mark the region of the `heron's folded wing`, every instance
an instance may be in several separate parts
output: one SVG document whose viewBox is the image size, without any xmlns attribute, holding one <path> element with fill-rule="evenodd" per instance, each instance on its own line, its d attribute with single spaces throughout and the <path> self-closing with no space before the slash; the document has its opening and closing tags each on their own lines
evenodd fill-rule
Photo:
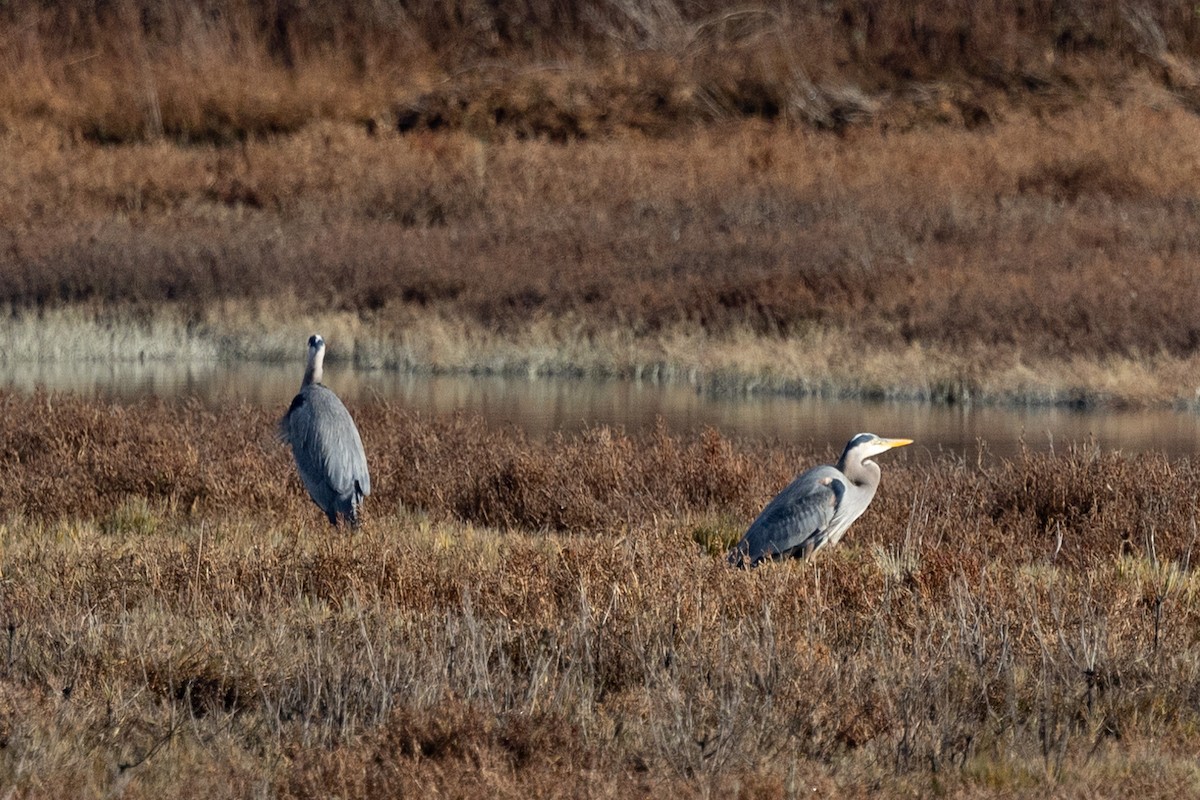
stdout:
<svg viewBox="0 0 1200 800">
<path fill-rule="evenodd" d="M 298 393 L 293 399 L 288 410 L 282 418 L 278 421 L 275 432 L 276 438 L 281 442 L 287 444 L 292 444 L 293 440 L 292 430 L 293 420 L 299 418 L 293 415 L 306 413 L 302 410 L 305 404 L 305 399 L 303 393 Z"/>
<path fill-rule="evenodd" d="M 752 564 L 767 558 L 782 558 L 794 555 L 805 555 L 818 547 L 828 533 L 845 488 L 843 481 L 836 475 L 818 473 L 803 475 L 786 488 L 769 503 L 751 525 L 738 545 L 737 554 L 742 558 L 748 558 Z"/>
<path fill-rule="evenodd" d="M 315 386 L 294 401 L 281 426 L 287 431 L 287 437 L 292 445 L 298 466 L 307 481 L 328 486 L 336 495 L 347 495 L 354 491 L 356 482 L 363 496 L 370 493 L 370 479 L 363 447 L 356 427 L 348 411 L 334 393 L 324 387 Z"/>
<path fill-rule="evenodd" d="M 359 433 L 348 411 L 343 406 L 333 426 L 336 430 L 329 431 L 323 442 L 330 484 L 341 493 L 351 493 L 357 485 L 362 495 L 370 495 L 370 478 L 364 450 Z"/>
<path fill-rule="evenodd" d="M 370 494 L 370 479 L 363 446 L 357 429 L 348 411 L 338 398 L 331 393 L 324 400 L 322 424 L 314 442 L 325 471 L 329 484 L 338 494 L 343 495 L 353 492 L 356 484 L 363 495 Z"/>
</svg>

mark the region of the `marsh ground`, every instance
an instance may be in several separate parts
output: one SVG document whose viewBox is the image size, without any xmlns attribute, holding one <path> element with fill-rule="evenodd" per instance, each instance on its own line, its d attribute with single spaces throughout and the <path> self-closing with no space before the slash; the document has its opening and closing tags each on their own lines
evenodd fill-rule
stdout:
<svg viewBox="0 0 1200 800">
<path fill-rule="evenodd" d="M 1196 471 L 1190 462 L 1080 450 L 981 466 L 947 458 L 917 467 L 898 453 L 886 463 L 882 493 L 845 543 L 817 560 L 744 572 L 728 568 L 720 554 L 758 507 L 803 463 L 834 455 L 775 444 L 730 441 L 713 432 L 682 438 L 659 432 L 632 438 L 606 428 L 538 442 L 464 418 L 423 419 L 383 405 L 355 406 L 377 485 L 363 532 L 330 532 L 294 477 L 285 450 L 268 436 L 274 413 L 248 406 L 215 412 L 184 403 L 99 404 L 66 396 L 6 396 L 3 403 L 0 586 L 5 642 L 0 688 L 0 780 L 21 795 L 373 797 L 408 792 L 449 796 L 790 796 L 803 795 L 1172 797 L 1195 790 L 1200 668 L 1194 573 Z"/>
</svg>

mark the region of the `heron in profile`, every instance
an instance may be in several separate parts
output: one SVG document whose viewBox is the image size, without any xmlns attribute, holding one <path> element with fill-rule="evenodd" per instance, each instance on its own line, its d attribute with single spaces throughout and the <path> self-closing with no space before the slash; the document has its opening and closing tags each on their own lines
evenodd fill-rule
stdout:
<svg viewBox="0 0 1200 800">
<path fill-rule="evenodd" d="M 307 363 L 301 387 L 279 425 L 279 437 L 291 447 L 300 476 L 312 499 L 336 528 L 340 517 L 348 521 L 352 528 L 357 528 L 360 520 L 359 511 L 363 498 L 370 494 L 370 478 L 360 435 L 347 409 L 334 392 L 321 383 L 325 345 L 321 336 L 313 334 L 308 341 Z"/>
<path fill-rule="evenodd" d="M 869 458 L 891 449 L 911 444 L 913 440 L 884 438 L 868 433 L 860 433 L 850 439 L 836 465 L 821 465 L 804 472 L 774 498 L 753 522 L 729 556 L 731 564 L 754 567 L 765 559 L 805 558 L 825 546 L 837 543 L 851 525 L 866 509 L 874 497 L 881 478 L 881 468 Z"/>
</svg>

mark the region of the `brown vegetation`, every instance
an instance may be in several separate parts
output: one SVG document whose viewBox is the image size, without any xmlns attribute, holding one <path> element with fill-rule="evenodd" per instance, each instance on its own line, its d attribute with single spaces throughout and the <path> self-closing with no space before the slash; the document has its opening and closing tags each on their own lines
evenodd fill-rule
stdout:
<svg viewBox="0 0 1200 800">
<path fill-rule="evenodd" d="M 650 350 L 666 351 L 672 336 L 699 334 L 715 344 L 744 332 L 803 348 L 815 330 L 868 340 L 891 360 L 907 348 L 927 353 L 918 383 L 958 385 L 949 397 L 1006 397 L 994 384 L 1022 364 L 1055 388 L 1018 399 L 1095 397 L 1142 403 L 1134 386 L 1106 394 L 1102 374 L 1109 359 L 1183 361 L 1198 344 L 1195 190 L 1200 173 L 1196 17 L 1175 4 L 1033 3 L 1016 12 L 964 3 L 771 5 L 754 14 L 672 3 L 368 5 L 328 3 L 262 5 L 231 2 L 184 4 L 5 4 L 0 124 L 0 300 L 22 314 L 73 304 L 148 318 L 166 311 L 216 338 L 226 336 L 219 310 L 231 299 L 279 307 L 259 327 L 341 310 L 394 340 L 420 315 L 460 320 L 498 338 L 526 339 L 531 320 L 561 320 L 547 346 L 578 353 L 620 331 Z M 1191 401 L 1195 382 L 1171 380 L 1156 401 Z M 794 375 L 791 386 L 827 382 L 854 391 L 844 375 Z M 696 356 L 665 353 L 666 368 L 695 369 Z M 750 362 L 750 377 L 772 377 L 773 365 Z M 1080 358 L 1099 376 L 1074 384 Z"/>
<path fill-rule="evenodd" d="M 7 628 L 0 681 L 0 780 L 25 795 L 215 796 L 364 797 L 413 792 L 466 796 L 792 795 L 1007 796 L 1171 797 L 1194 787 L 1198 699 L 1195 471 L 1190 463 L 1081 450 L 983 466 L 897 455 L 887 462 L 880 495 L 843 544 L 811 563 L 732 571 L 719 555 L 759 506 L 802 465 L 834 453 L 728 440 L 713 432 L 682 440 L 659 432 L 633 438 L 605 429 L 539 443 L 465 419 L 419 419 L 379 404 L 355 408 L 376 484 L 362 534 L 332 532 L 306 498 L 282 446 L 269 439 L 274 412 L 245 406 L 216 412 L 185 404 L 106 405 L 65 396 L 3 396 L 0 625 Z"/>
<path fill-rule="evenodd" d="M 48 118 L 98 142 L 130 142 L 164 136 L 186 142 L 224 142 L 297 131 L 314 118 L 332 118 L 416 130 L 462 129 L 477 135 L 568 140 L 628 131 L 669 134 L 684 126 L 734 118 L 783 119 L 835 130 L 879 118 L 895 123 L 926 119 L 970 126 L 986 125 L 1011 98 L 1022 104 L 1073 94 L 1084 83 L 1107 87 L 1135 69 L 1145 70 L 1185 93 L 1196 89 L 1188 61 L 1200 53 L 1200 21 L 1188 6 L 1156 0 L 1124 6 L 1093 0 L 1039 0 L 1014 7 L 935 0 L 877 3 L 849 0 L 820 4 L 779 0 L 740 9 L 710 0 L 595 0 L 568 4 L 533 1 L 362 4 L 341 0 L 263 4 L 242 1 L 98 3 L 82 0 L 49 5 L 22 0 L 5 4 L 0 50 L 9 68 L 0 89 L 0 108 Z"/>
<path fill-rule="evenodd" d="M 1187 357 L 1200 337 L 1195 243 L 1200 240 L 1189 188 L 1197 181 L 1197 121 L 1185 110 L 1135 107 L 1064 113 L 1050 127 L 1018 119 L 987 134 L 933 130 L 848 142 L 784 131 L 746 129 L 670 142 L 605 142 L 564 148 L 540 143 L 486 145 L 460 136 L 380 138 L 347 128 L 315 129 L 283 141 L 248 144 L 237 153 L 151 144 L 125 149 L 53 146 L 16 131 L 5 139 L 5 218 L 18 220 L 0 257 L 4 301 L 26 310 L 81 303 L 126 306 L 147 317 L 164 302 L 219 337 L 226 329 L 214 306 L 246 298 L 281 308 L 263 324 L 342 310 L 396 335 L 421 314 L 463 319 L 500 337 L 521 337 L 538 318 L 571 320 L 554 334 L 583 347 L 617 328 L 652 350 L 679 333 L 698 331 L 715 341 L 744 330 L 780 342 L 824 329 L 869 339 L 881 351 L 923 346 L 954 360 L 960 381 L 976 391 L 1001 364 L 1071 358 Z M 1183 382 L 1168 397 L 1190 399 L 1194 385 Z"/>
</svg>

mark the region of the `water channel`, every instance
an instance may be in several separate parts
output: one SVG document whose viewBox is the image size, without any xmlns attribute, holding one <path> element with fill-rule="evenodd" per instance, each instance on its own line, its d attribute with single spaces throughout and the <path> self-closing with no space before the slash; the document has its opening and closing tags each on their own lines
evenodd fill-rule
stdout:
<svg viewBox="0 0 1200 800">
<path fill-rule="evenodd" d="M 1174 458 L 1200 452 L 1200 415 L 1189 411 L 1080 411 L 1058 408 L 950 407 L 921 404 L 765 396 L 714 396 L 687 386 L 591 380 L 532 380 L 487 376 L 427 376 L 385 371 L 361 371 L 342 364 L 328 364 L 325 382 L 351 403 L 384 398 L 398 407 L 432 415 L 460 412 L 482 415 L 490 424 L 519 426 L 533 436 L 575 431 L 590 425 L 613 425 L 632 432 L 655 425 L 660 417 L 672 431 L 685 432 L 712 426 L 730 437 L 776 439 L 836 448 L 855 432 L 868 430 L 882 435 L 912 437 L 917 445 L 909 450 L 935 455 L 946 450 L 970 458 L 1007 458 L 1019 451 L 1022 441 L 1031 449 L 1044 450 L 1094 440 L 1104 449 L 1130 452 L 1161 451 Z M 249 363 L 174 364 L 0 363 L 0 388 L 19 391 L 48 390 L 112 398 L 193 397 L 204 403 L 239 402 L 286 407 L 296 390 L 302 364 L 272 365 Z"/>
</svg>

